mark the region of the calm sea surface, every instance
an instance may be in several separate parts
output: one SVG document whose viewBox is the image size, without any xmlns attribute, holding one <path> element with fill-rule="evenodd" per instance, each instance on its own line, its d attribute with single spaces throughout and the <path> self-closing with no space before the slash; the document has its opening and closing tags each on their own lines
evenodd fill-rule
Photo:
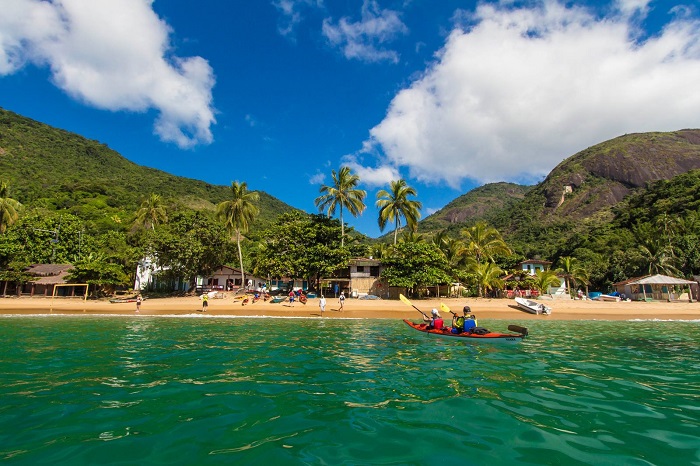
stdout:
<svg viewBox="0 0 700 466">
<path fill-rule="evenodd" d="M 497 347 L 431 338 L 392 320 L 359 320 L 49 316 L 45 317 L 0 317 L 0 462 L 7 464 L 196 464 L 317 465 L 413 464 L 496 465 L 526 464 L 597 465 L 700 465 L 700 322 L 635 322 L 485 321 L 481 324 L 503 332 L 509 322 L 529 326 L 532 335 L 519 345 Z"/>
</svg>

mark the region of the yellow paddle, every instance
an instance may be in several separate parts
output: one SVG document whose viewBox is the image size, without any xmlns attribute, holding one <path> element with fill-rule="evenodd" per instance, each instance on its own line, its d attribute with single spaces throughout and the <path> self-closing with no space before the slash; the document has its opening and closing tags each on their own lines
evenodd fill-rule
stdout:
<svg viewBox="0 0 700 466">
<path fill-rule="evenodd" d="M 399 297 L 402 302 L 416 309 L 417 310 L 427 318 L 429 318 L 426 314 L 410 302 L 403 294 L 399 294 Z"/>
<path fill-rule="evenodd" d="M 441 302 L 440 305 L 440 309 L 444 312 L 448 312 L 456 316 L 457 314 L 452 311 L 451 310 L 447 305 Z"/>
</svg>

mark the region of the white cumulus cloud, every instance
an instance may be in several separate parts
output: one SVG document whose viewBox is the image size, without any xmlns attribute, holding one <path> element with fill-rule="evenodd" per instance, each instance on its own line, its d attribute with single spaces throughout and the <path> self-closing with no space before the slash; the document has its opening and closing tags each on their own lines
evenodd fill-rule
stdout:
<svg viewBox="0 0 700 466">
<path fill-rule="evenodd" d="M 401 19 L 397 11 L 386 9 L 380 9 L 375 0 L 364 0 L 361 12 L 361 21 L 354 22 L 345 16 L 335 23 L 328 17 L 323 21 L 322 30 L 324 35 L 332 46 L 341 48 L 346 58 L 370 62 L 390 61 L 396 63 L 400 58 L 396 51 L 384 48 L 385 44 L 389 43 L 398 36 L 407 33 L 408 29 Z"/>
<path fill-rule="evenodd" d="M 212 141 L 211 125 L 215 123 L 212 95 L 215 80 L 211 66 L 202 57 L 177 57 L 172 52 L 169 37 L 171 33 L 169 26 L 156 15 L 152 8 L 152 0 L 49 0 L 4 0 L 0 17 L 0 75 L 11 74 L 28 65 L 50 67 L 54 84 L 85 104 L 113 111 L 146 111 L 154 108 L 158 113 L 153 129 L 161 139 L 185 148 Z"/>
<path fill-rule="evenodd" d="M 364 146 L 382 154 L 382 163 L 391 169 L 407 167 L 411 177 L 428 184 L 445 183 L 457 188 L 465 178 L 481 182 L 505 180 L 532 181 L 547 173 L 564 158 L 591 145 L 628 132 L 665 131 L 700 126 L 700 22 L 686 13 L 671 20 L 658 33 L 646 38 L 636 26 L 648 6 L 646 0 L 624 0 L 605 18 L 581 7 L 567 6 L 552 0 L 546 0 L 529 7 L 515 7 L 512 3 L 482 4 L 468 17 L 469 27 L 455 27 L 433 63 L 420 78 L 394 96 L 384 120 L 373 128 Z"/>
</svg>

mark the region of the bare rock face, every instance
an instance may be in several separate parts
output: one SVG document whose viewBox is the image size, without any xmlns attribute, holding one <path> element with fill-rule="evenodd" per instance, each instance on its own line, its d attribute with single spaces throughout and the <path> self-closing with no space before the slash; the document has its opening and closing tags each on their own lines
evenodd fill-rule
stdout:
<svg viewBox="0 0 700 466">
<path fill-rule="evenodd" d="M 668 179 L 691 170 L 700 168 L 700 130 L 683 130 L 669 133 L 649 133 L 625 135 L 589 148 L 567 159 L 554 169 L 539 188 L 545 198 L 545 209 L 552 213 L 567 217 L 587 217 L 599 210 L 612 206 L 618 203 L 634 189 L 646 187 L 650 183 L 664 179 Z M 571 193 L 565 193 L 566 185 L 571 187 Z"/>
</svg>

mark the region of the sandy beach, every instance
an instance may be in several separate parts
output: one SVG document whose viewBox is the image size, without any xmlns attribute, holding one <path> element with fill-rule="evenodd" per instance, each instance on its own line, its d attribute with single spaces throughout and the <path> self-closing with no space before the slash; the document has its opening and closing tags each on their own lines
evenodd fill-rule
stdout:
<svg viewBox="0 0 700 466">
<path fill-rule="evenodd" d="M 428 314 L 432 308 L 440 308 L 440 303 L 445 303 L 452 311 L 460 311 L 464 305 L 469 305 L 481 322 L 488 319 L 513 320 L 618 320 L 643 319 L 678 320 L 700 320 L 700 302 L 602 302 L 587 300 L 541 300 L 553 309 L 550 316 L 534 315 L 518 310 L 513 300 L 470 298 L 464 299 L 442 298 L 438 299 L 413 300 L 412 304 Z M 137 315 L 135 302 L 121 303 L 112 303 L 107 300 L 84 300 L 77 298 L 16 297 L 0 299 L 0 314 L 26 315 L 51 313 L 55 314 L 136 315 L 144 316 L 201 314 L 202 304 L 198 296 L 170 298 L 148 298 L 142 303 L 140 311 Z M 292 306 L 288 302 L 282 303 L 257 302 L 243 305 L 240 301 L 227 297 L 222 299 L 210 299 L 206 315 L 297 317 L 322 317 L 317 299 L 309 299 L 306 305 L 297 302 Z M 421 319 L 421 313 L 398 300 L 372 300 L 346 299 L 343 312 L 339 311 L 338 299 L 327 299 L 326 311 L 322 318 L 346 318 Z M 444 319 L 451 317 L 442 312 Z"/>
</svg>

